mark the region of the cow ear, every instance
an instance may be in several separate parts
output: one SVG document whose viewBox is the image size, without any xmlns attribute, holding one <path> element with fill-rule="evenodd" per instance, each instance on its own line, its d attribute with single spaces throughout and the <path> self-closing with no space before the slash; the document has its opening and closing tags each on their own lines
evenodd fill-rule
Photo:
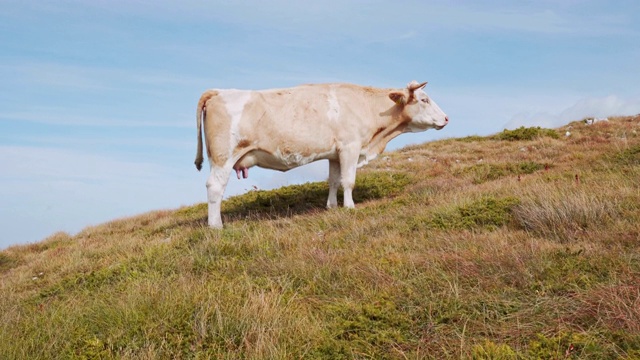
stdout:
<svg viewBox="0 0 640 360">
<path fill-rule="evenodd" d="M 402 92 L 392 92 L 389 94 L 389 98 L 397 104 L 402 106 L 406 104 L 406 98 L 404 93 Z"/>
</svg>

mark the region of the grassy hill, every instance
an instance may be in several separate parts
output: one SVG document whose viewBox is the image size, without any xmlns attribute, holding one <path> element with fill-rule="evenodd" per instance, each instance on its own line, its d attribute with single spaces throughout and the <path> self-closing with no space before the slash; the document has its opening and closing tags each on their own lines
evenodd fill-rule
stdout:
<svg viewBox="0 0 640 360">
<path fill-rule="evenodd" d="M 640 359 L 640 115 L 589 125 L 577 121 L 557 130 L 524 128 L 489 136 L 442 140 L 389 153 L 359 171 L 356 193 L 357 210 L 324 210 L 328 185 L 316 183 L 252 192 L 228 200 L 223 204 L 224 231 L 209 230 L 206 225 L 206 204 L 154 212 L 85 229 L 74 237 L 60 232 L 39 243 L 12 247 L 0 252 L 0 359 L 432 359 L 456 358 L 491 359 Z"/>
</svg>

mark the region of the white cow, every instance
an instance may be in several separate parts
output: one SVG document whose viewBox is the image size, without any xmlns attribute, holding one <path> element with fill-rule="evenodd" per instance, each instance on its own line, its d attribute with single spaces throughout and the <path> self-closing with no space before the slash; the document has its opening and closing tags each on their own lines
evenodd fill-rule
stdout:
<svg viewBox="0 0 640 360">
<path fill-rule="evenodd" d="M 202 130 L 203 122 L 207 153 L 210 165 L 210 175 L 206 183 L 208 199 L 208 225 L 214 228 L 222 228 L 220 205 L 231 172 L 235 170 L 238 177 L 248 177 L 248 168 L 255 166 L 284 171 L 322 159 L 329 160 L 329 191 L 327 208 L 337 207 L 337 190 L 341 184 L 344 190 L 344 207 L 354 208 L 352 193 L 356 177 L 356 168 L 366 164 L 382 152 L 389 141 L 402 133 L 423 131 L 433 128 L 440 130 L 448 124 L 448 117 L 423 90 L 426 82 L 419 84 L 413 80 L 405 89 L 381 89 L 348 84 L 331 84 L 305 85 L 291 88 L 256 91 L 228 89 L 224 90 L 218 89 L 205 91 L 199 101 L 197 109 L 197 137 L 198 143 L 195 164 L 200 171 L 203 161 Z"/>
</svg>

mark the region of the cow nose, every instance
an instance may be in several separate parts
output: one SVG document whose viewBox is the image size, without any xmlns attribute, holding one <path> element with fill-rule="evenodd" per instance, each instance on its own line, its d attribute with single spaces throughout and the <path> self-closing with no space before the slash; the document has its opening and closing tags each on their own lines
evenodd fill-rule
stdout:
<svg viewBox="0 0 640 360">
<path fill-rule="evenodd" d="M 448 116 L 445 116 L 445 124 L 448 124 L 449 121 Z"/>
</svg>

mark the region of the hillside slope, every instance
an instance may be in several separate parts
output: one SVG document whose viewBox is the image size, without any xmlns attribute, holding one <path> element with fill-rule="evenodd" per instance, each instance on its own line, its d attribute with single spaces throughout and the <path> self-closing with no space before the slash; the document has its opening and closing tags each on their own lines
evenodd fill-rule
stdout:
<svg viewBox="0 0 640 360">
<path fill-rule="evenodd" d="M 579 359 L 640 358 L 640 115 L 589 125 L 576 121 L 556 131 L 532 128 L 504 132 L 494 136 L 441 140 L 388 153 L 359 171 L 355 195 L 357 210 L 324 210 L 327 184 L 314 183 L 266 191 L 256 191 L 227 200 L 223 206 L 224 231 L 206 229 L 206 203 L 174 210 L 158 211 L 85 229 L 74 237 L 60 232 L 37 244 L 12 247 L 0 252 L 0 359 L 205 359 L 209 358 L 290 359 L 376 359 L 469 358 L 486 359 L 573 358 Z"/>
</svg>

